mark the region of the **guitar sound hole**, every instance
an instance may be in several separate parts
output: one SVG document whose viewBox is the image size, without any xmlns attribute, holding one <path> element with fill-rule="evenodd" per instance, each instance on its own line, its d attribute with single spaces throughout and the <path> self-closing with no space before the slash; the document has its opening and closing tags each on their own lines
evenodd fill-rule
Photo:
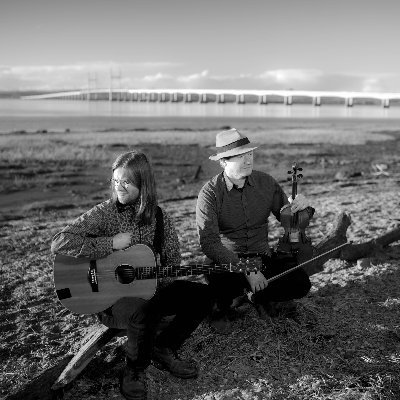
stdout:
<svg viewBox="0 0 400 400">
<path fill-rule="evenodd" d="M 128 284 L 132 282 L 132 281 L 136 279 L 135 269 L 131 266 L 127 264 L 121 264 L 116 268 L 115 273 L 115 277 L 117 281 L 123 284 Z"/>
</svg>

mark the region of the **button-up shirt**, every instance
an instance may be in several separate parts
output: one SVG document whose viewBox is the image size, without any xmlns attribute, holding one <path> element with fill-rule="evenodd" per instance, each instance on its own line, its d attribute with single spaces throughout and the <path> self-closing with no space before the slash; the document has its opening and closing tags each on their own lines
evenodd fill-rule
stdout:
<svg viewBox="0 0 400 400">
<path fill-rule="evenodd" d="M 131 245 L 142 243 L 152 246 L 155 232 L 155 221 L 149 225 L 139 225 L 136 216 L 138 206 L 118 207 L 116 203 L 111 200 L 108 200 L 97 205 L 76 219 L 59 233 L 54 236 L 51 248 L 53 253 L 59 253 L 76 257 L 85 257 L 95 259 L 101 258 L 110 255 L 113 251 L 113 236 L 119 233 L 128 232 L 132 234 Z M 176 231 L 172 221 L 167 212 L 163 208 L 164 228 L 163 250 L 166 260 L 166 265 L 180 265 L 181 259 L 179 248 L 179 243 Z"/>
<path fill-rule="evenodd" d="M 269 251 L 268 240 L 268 218 L 271 213 L 279 220 L 281 207 L 289 202 L 278 182 L 268 174 L 258 171 L 253 171 L 251 175 L 247 178 L 242 188 L 236 188 L 223 172 L 213 178 L 203 186 L 199 194 L 196 209 L 196 223 L 201 247 L 204 254 L 216 263 L 237 263 L 239 259 L 236 253 L 265 253 Z"/>
</svg>

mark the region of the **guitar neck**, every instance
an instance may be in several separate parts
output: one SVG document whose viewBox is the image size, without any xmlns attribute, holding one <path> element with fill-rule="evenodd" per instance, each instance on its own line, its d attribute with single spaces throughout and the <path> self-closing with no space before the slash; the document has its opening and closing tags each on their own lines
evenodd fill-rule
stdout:
<svg viewBox="0 0 400 400">
<path fill-rule="evenodd" d="M 136 269 L 136 276 L 140 279 L 158 278 L 177 277 L 195 275 L 207 274 L 211 273 L 234 272 L 245 272 L 247 268 L 238 268 L 231 264 L 214 265 L 204 264 L 192 264 L 190 265 L 177 266 L 155 267 L 140 267 Z"/>
</svg>

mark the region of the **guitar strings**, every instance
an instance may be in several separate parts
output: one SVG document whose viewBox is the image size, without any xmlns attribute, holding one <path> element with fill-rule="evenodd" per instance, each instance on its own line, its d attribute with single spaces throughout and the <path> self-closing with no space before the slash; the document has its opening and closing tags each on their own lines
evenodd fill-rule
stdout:
<svg viewBox="0 0 400 400">
<path fill-rule="evenodd" d="M 167 267 L 157 270 L 153 267 L 131 267 L 131 265 L 129 270 L 125 270 L 121 275 L 124 275 L 129 277 L 136 276 L 153 276 L 157 274 L 159 276 L 177 276 L 181 274 L 185 275 L 193 275 L 193 272 L 198 272 L 202 274 L 216 272 L 245 272 L 250 269 L 234 269 L 226 267 L 226 268 L 218 266 L 209 268 L 202 266 L 187 267 L 183 266 L 178 268 L 174 267 Z M 108 270 L 110 271 L 97 272 L 96 274 L 97 276 L 118 275 L 118 272 L 114 270 Z M 148 269 L 154 269 L 154 271 L 149 272 L 145 271 L 144 270 Z"/>
</svg>

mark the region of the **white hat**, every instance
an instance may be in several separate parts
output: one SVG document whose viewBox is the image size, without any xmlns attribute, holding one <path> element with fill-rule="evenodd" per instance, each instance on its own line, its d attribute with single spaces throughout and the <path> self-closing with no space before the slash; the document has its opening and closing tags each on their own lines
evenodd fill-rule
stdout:
<svg viewBox="0 0 400 400">
<path fill-rule="evenodd" d="M 233 129 L 222 131 L 216 135 L 216 141 L 217 153 L 210 156 L 209 159 L 216 161 L 222 158 L 226 157 L 230 157 L 249 152 L 259 147 L 251 145 L 249 139 L 234 128 Z"/>
</svg>

